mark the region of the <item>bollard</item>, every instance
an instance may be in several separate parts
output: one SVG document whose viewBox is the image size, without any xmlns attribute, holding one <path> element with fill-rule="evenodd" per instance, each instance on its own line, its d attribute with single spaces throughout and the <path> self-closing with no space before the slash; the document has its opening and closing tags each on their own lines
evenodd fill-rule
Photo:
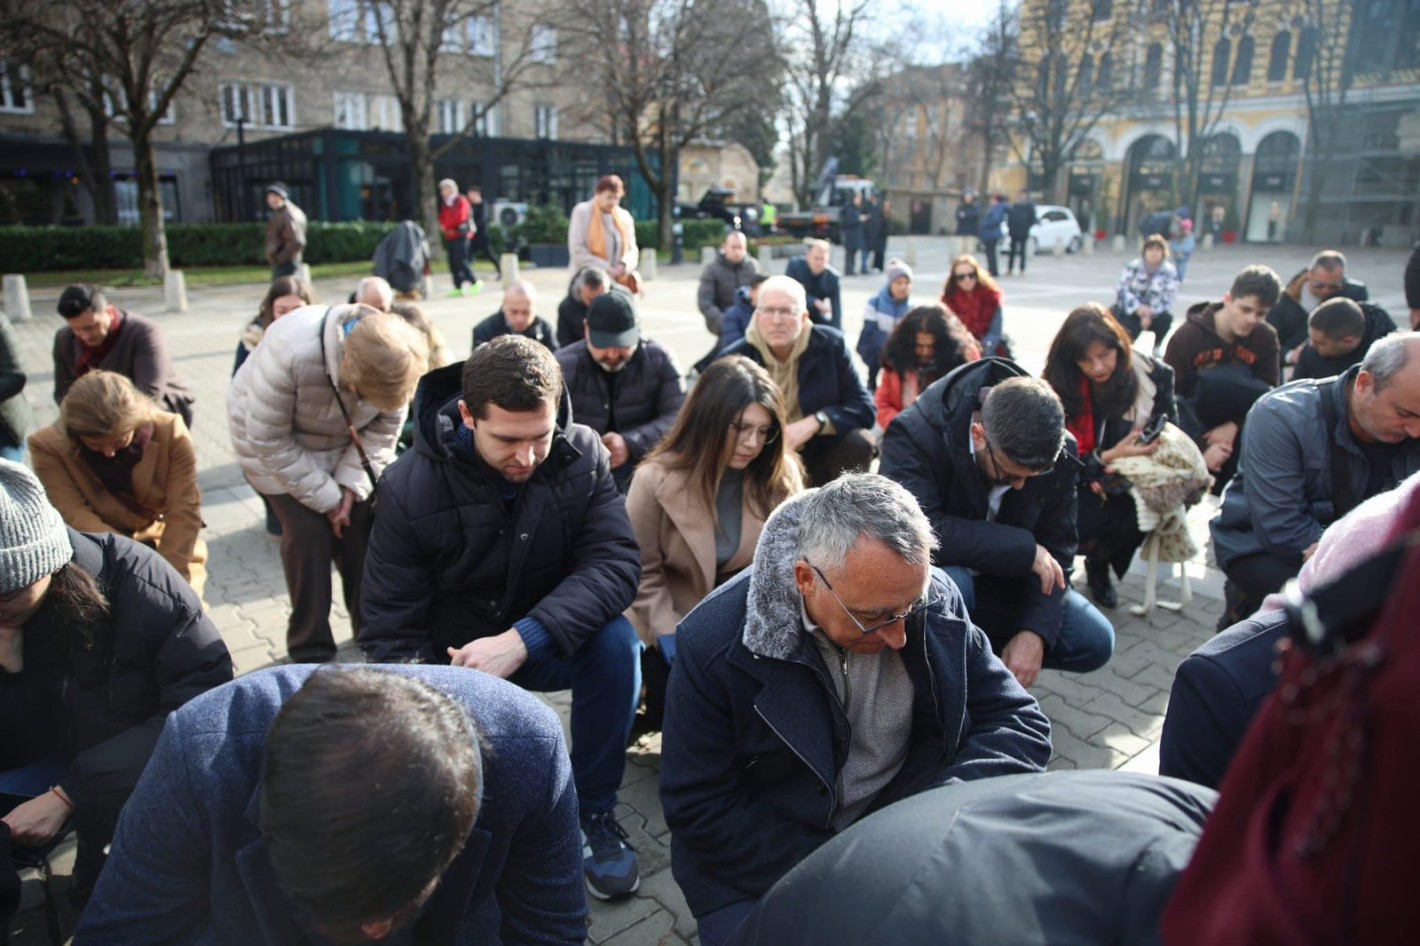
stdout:
<svg viewBox="0 0 1420 946">
<path fill-rule="evenodd" d="M 164 288 L 165 310 L 170 313 L 186 313 L 189 308 L 184 275 L 183 271 L 170 268 L 165 278 Z"/>
<path fill-rule="evenodd" d="M 1088 234 L 1084 236 L 1082 244 L 1082 251 L 1084 255 L 1089 256 L 1094 255 L 1096 242 L 1093 234 Z"/>
<path fill-rule="evenodd" d="M 714 262 L 718 252 L 717 248 L 710 246 L 703 246 L 701 249 L 701 262 L 702 266 L 708 265 Z M 761 258 L 763 253 L 763 247 L 761 247 Z"/>
<path fill-rule="evenodd" d="M 1057 258 L 1062 258 L 1065 254 L 1065 244 L 1061 239 L 1057 237 L 1054 243 L 1052 251 L 1053 255 Z"/>
<path fill-rule="evenodd" d="M 308 286 L 312 286 L 312 275 L 310 266 L 304 262 L 298 265 L 295 275 Z"/>
<path fill-rule="evenodd" d="M 501 284 L 506 286 L 519 279 L 519 258 L 516 253 L 506 252 L 500 255 Z"/>
<path fill-rule="evenodd" d="M 767 273 L 772 272 L 773 254 L 773 246 L 761 244 L 758 248 L 757 256 L 761 271 Z"/>
<path fill-rule="evenodd" d="M 1126 241 L 1124 235 L 1115 235 L 1112 240 L 1111 249 L 1114 254 L 1121 254 L 1125 252 Z"/>
<path fill-rule="evenodd" d="M 1214 238 L 1212 232 L 1204 234 L 1200 243 L 1201 250 L 1210 251 L 1214 248 Z"/>
<path fill-rule="evenodd" d="M 29 320 L 33 317 L 25 277 L 18 274 L 4 274 L 3 279 L 3 289 L 4 311 L 10 320 L 16 322 Z"/>
<path fill-rule="evenodd" d="M 640 250 L 638 271 L 644 281 L 654 281 L 657 277 L 658 258 L 657 252 L 654 248 L 647 247 Z"/>
<path fill-rule="evenodd" d="M 915 239 L 910 237 L 906 240 L 907 244 L 904 260 L 909 266 L 915 268 L 917 265 L 917 249 Z"/>
</svg>

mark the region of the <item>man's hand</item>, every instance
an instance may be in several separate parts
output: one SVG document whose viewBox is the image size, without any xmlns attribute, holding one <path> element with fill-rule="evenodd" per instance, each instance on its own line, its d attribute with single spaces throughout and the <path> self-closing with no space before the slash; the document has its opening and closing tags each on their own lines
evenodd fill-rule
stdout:
<svg viewBox="0 0 1420 946">
<path fill-rule="evenodd" d="M 330 522 L 332 530 L 336 538 L 343 538 L 343 529 L 351 524 L 350 516 L 355 500 L 355 493 L 348 487 L 341 486 L 342 496 L 340 504 L 326 514 Z"/>
<path fill-rule="evenodd" d="M 1288 365 L 1292 365 L 1296 364 L 1303 350 L 1308 343 L 1304 341 L 1285 354 L 1284 360 L 1284 364 Z"/>
<path fill-rule="evenodd" d="M 506 679 L 518 670 L 528 658 L 528 651 L 520 635 L 515 628 L 493 637 L 477 639 L 457 649 L 451 647 L 447 649 L 452 665 L 473 668 Z"/>
<path fill-rule="evenodd" d="M 1037 543 L 1035 558 L 1031 571 L 1040 578 L 1042 594 L 1050 595 L 1055 588 L 1065 588 L 1065 579 L 1063 571 L 1057 560 L 1042 546 Z"/>
<path fill-rule="evenodd" d="M 1007 644 L 1000 656 L 1002 661 L 1023 687 L 1028 688 L 1034 685 L 1042 667 L 1045 650 L 1043 638 L 1031 630 L 1020 630 Z"/>
<path fill-rule="evenodd" d="M 53 839 L 63 825 L 71 810 L 52 790 L 16 807 L 1 819 L 10 827 L 13 843 L 30 847 L 43 845 Z"/>
<path fill-rule="evenodd" d="M 817 419 L 813 416 L 809 416 L 789 424 L 785 429 L 785 439 L 786 445 L 790 450 L 798 451 L 820 432 L 821 427 Z"/>
<path fill-rule="evenodd" d="M 629 449 L 624 438 L 618 432 L 609 432 L 602 435 L 601 440 L 611 454 L 611 468 L 615 469 L 621 467 L 629 461 L 630 457 Z"/>
<path fill-rule="evenodd" d="M 23 669 L 24 664 L 23 653 L 23 630 L 19 627 L 0 624 L 0 667 L 11 674 L 19 674 Z"/>
<path fill-rule="evenodd" d="M 1153 315 L 1154 313 L 1152 307 L 1145 305 L 1140 305 L 1135 311 L 1135 315 L 1140 319 L 1141 331 L 1150 330 L 1152 325 Z"/>
</svg>

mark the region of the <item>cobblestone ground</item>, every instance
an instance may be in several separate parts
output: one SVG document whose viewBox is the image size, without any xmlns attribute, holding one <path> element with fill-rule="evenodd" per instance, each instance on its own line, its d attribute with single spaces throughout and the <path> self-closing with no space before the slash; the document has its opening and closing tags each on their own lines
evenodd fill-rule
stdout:
<svg viewBox="0 0 1420 946">
<path fill-rule="evenodd" d="M 207 596 L 213 618 L 231 649 L 239 674 L 285 659 L 284 629 L 289 608 L 275 545 L 264 536 L 261 503 L 242 479 L 225 431 L 225 394 L 239 332 L 255 311 L 263 286 L 193 289 L 188 314 L 164 315 L 161 290 L 112 290 L 115 304 L 154 317 L 164 329 L 177 366 L 196 391 L 194 428 L 210 556 Z M 1221 608 L 1221 579 L 1204 550 L 1187 567 L 1194 599 L 1181 613 L 1160 609 L 1138 618 L 1128 608 L 1143 599 L 1143 568 L 1138 562 L 1121 586 L 1121 607 L 1111 614 L 1117 629 L 1117 652 L 1108 667 L 1087 676 L 1045 671 L 1033 691 L 1054 725 L 1052 768 L 1119 768 L 1156 772 L 1158 739 L 1175 669 L 1180 660 L 1209 637 Z M 638 896 L 615 905 L 591 901 L 590 942 L 620 946 L 696 943 L 696 927 L 669 869 L 669 834 L 658 797 L 659 734 L 644 736 L 630 749 L 618 816 L 640 854 L 642 882 Z M 1023 366 L 1037 372 L 1057 327 L 1072 306 L 1086 300 L 1109 301 L 1125 257 L 1103 251 L 1090 255 L 1036 257 L 1027 276 L 1001 280 L 1007 296 L 1005 322 Z M 694 303 L 699 264 L 660 268 L 639 308 L 647 334 L 672 347 L 683 367 L 695 362 L 712 344 Z M 1236 271 L 1250 262 L 1266 262 L 1287 277 L 1306 265 L 1313 251 L 1300 247 L 1244 247 L 1199 254 L 1193 259 L 1179 309 L 1205 298 L 1219 299 Z M 53 422 L 51 343 L 60 318 L 53 313 L 58 291 L 33 292 L 34 320 L 16 325 L 37 425 Z M 428 308 L 457 357 L 467 352 L 473 324 L 499 307 L 499 286 L 485 271 L 484 291 L 473 298 L 445 298 L 449 282 L 441 272 Z M 1401 279 L 1405 257 L 1399 250 L 1360 250 L 1350 253 L 1350 275 L 1370 283 L 1373 298 L 1404 321 Z M 943 238 L 893 238 L 890 250 L 916 267 L 913 298 L 936 298 L 948 271 L 950 250 Z M 855 340 L 866 300 L 880 288 L 881 276 L 846 278 L 843 293 L 847 335 Z M 15 922 L 13 942 L 22 946 L 47 942 L 35 884 L 27 884 L 26 909 Z M 537 311 L 552 318 L 567 285 L 561 270 L 524 272 L 542 295 Z M 337 601 L 333 621 L 343 660 L 361 660 L 350 639 L 348 618 Z M 352 288 L 353 281 L 315 286 L 322 301 L 342 301 Z M 1205 547 L 1211 500 L 1193 511 L 1194 536 Z M 546 696 L 566 721 L 570 700 L 563 692 Z M 1178 597 L 1177 583 L 1160 584 L 1161 597 Z M 55 864 L 65 874 L 73 852 L 61 852 Z M 1082 564 L 1074 577 L 1083 585 Z"/>
</svg>

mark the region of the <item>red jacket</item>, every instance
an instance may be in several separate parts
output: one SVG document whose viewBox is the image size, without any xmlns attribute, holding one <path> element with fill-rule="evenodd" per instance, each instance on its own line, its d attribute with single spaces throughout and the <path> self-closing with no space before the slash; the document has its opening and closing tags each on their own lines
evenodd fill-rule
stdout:
<svg viewBox="0 0 1420 946">
<path fill-rule="evenodd" d="M 439 222 L 442 233 L 446 240 L 462 239 L 471 239 L 474 233 L 471 206 L 468 200 L 462 195 L 458 195 L 453 203 L 441 202 L 439 214 Z"/>
</svg>

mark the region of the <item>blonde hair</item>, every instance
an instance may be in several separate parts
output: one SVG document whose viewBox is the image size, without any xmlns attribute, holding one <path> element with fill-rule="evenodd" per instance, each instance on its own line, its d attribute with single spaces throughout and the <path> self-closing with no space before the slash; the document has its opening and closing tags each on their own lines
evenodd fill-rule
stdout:
<svg viewBox="0 0 1420 946">
<path fill-rule="evenodd" d="M 428 345 L 429 353 L 429 371 L 452 364 L 452 359 L 441 332 L 420 306 L 412 302 L 400 301 L 394 303 L 391 308 L 391 313 L 401 318 L 409 325 L 423 334 Z"/>
<path fill-rule="evenodd" d="M 428 367 L 429 347 L 424 335 L 397 316 L 386 313 L 373 313 L 361 318 L 346 339 L 340 367 L 340 382 L 356 391 L 362 400 L 383 411 L 399 411 L 411 402 L 417 383 Z"/>
<path fill-rule="evenodd" d="M 77 443 L 81 437 L 101 438 L 124 435 L 152 422 L 160 410 L 152 400 L 137 390 L 130 379 L 113 371 L 95 370 L 74 381 L 60 405 L 59 426 L 69 438 Z"/>
<path fill-rule="evenodd" d="M 827 240 L 814 238 L 804 240 L 806 251 L 809 249 L 822 249 L 826 252 L 831 253 L 831 243 Z"/>
</svg>

